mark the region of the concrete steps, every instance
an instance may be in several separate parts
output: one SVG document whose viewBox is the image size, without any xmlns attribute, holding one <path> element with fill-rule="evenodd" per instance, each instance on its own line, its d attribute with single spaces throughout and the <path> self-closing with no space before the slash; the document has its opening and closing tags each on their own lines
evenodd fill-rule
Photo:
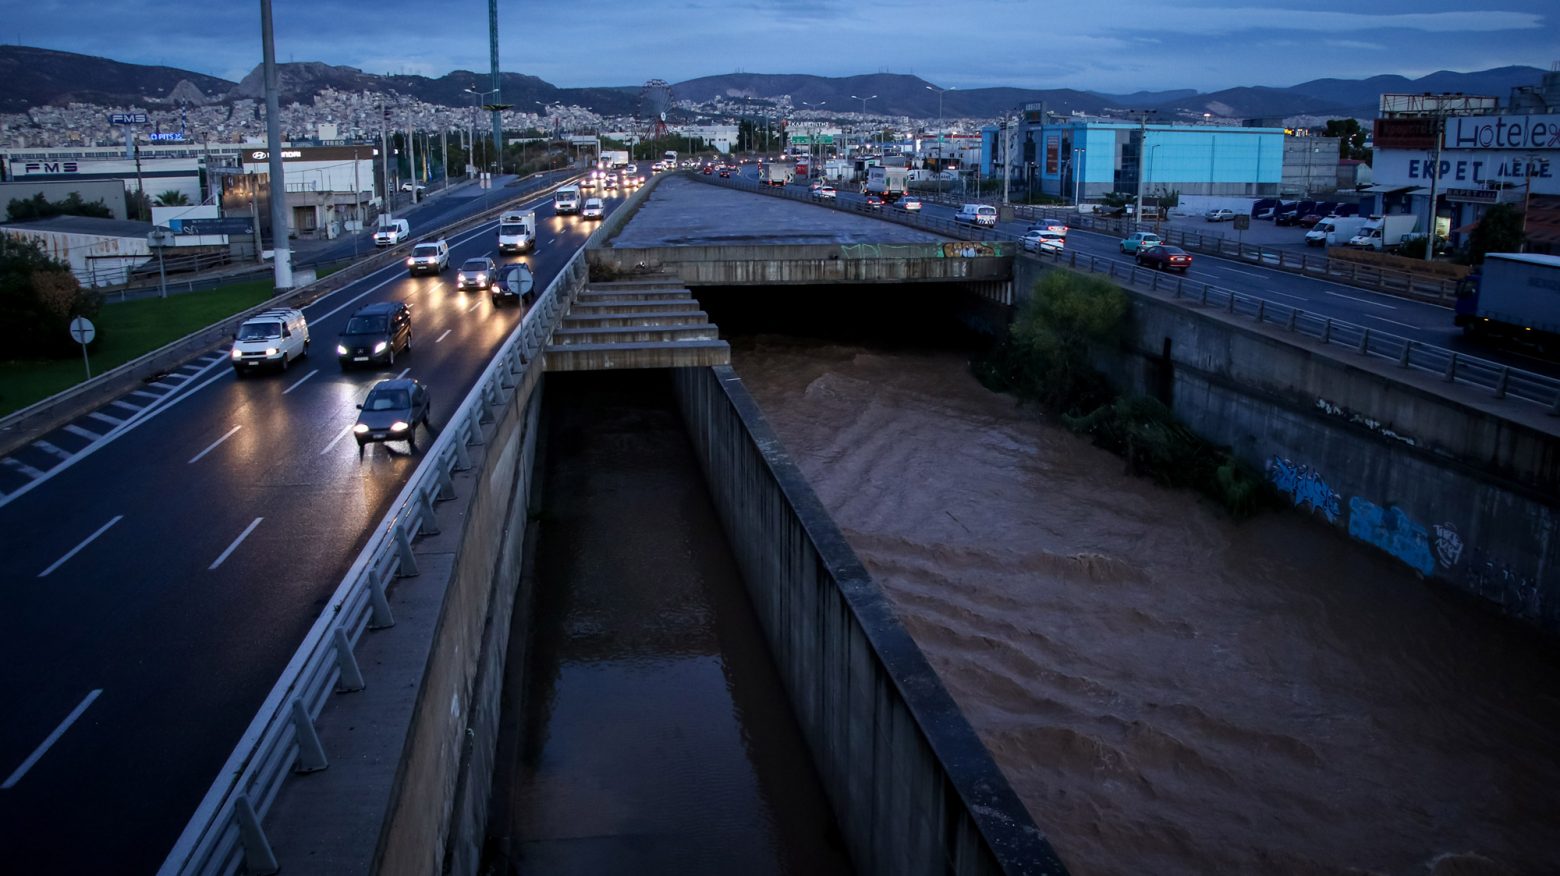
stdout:
<svg viewBox="0 0 1560 876">
<path fill-rule="evenodd" d="M 702 367 L 730 363 L 729 345 L 718 337 L 718 329 L 701 309 L 689 290 L 669 277 L 593 283 L 579 294 L 543 352 L 547 371 L 570 371 L 636 368 Z"/>
</svg>

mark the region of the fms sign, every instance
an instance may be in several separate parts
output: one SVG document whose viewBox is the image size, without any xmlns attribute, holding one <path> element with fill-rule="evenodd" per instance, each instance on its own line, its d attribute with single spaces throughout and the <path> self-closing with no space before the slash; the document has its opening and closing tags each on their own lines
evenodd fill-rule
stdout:
<svg viewBox="0 0 1560 876">
<path fill-rule="evenodd" d="M 1498 149 L 1533 150 L 1560 149 L 1560 114 L 1540 115 L 1451 117 L 1446 119 L 1443 147 L 1450 149 Z"/>
<path fill-rule="evenodd" d="M 37 175 L 74 174 L 78 172 L 80 166 L 74 161 L 39 161 L 35 162 L 24 162 L 18 175 Z"/>
</svg>

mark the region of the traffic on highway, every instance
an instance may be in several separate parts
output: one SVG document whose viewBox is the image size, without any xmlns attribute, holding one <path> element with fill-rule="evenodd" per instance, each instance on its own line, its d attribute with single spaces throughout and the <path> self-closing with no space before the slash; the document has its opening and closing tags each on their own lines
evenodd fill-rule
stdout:
<svg viewBox="0 0 1560 876">
<path fill-rule="evenodd" d="M 498 269 L 525 264 L 540 290 L 600 223 L 554 212 L 550 191 L 513 205 L 536 213 L 536 245 L 524 254 L 500 253 L 495 220 L 449 236 L 446 265 L 415 276 L 398 260 L 291 313 L 272 314 L 273 326 L 247 332 L 261 346 L 304 341 L 261 368 L 239 368 L 228 347 L 207 351 L 160 381 L 164 386 L 132 393 L 10 455 L 0 474 L 0 527 L 9 534 L 0 565 L 1 700 L 8 706 L 0 738 L 0 844 L 12 865 L 37 864 L 52 872 L 149 872 L 155 870 L 344 572 L 437 433 L 442 415 L 467 393 L 497 346 L 521 322 L 530 304 L 500 307 L 488 288 L 457 289 L 456 268 L 489 258 Z M 350 325 L 367 325 L 368 316 L 402 313 L 407 323 L 391 356 L 342 354 Z M 503 190 L 473 193 L 467 215 L 504 202 Z M 607 213 L 622 202 L 622 193 L 601 193 Z M 453 198 L 438 207 L 442 218 L 461 211 Z"/>
</svg>

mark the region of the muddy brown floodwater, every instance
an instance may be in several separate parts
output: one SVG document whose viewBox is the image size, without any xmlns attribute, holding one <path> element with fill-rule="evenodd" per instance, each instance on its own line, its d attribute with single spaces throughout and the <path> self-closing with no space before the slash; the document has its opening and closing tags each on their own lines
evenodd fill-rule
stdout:
<svg viewBox="0 0 1560 876">
<path fill-rule="evenodd" d="M 1537 636 L 1419 580 L 1395 562 L 1295 513 L 1272 513 L 1238 525 L 1190 492 L 1164 490 L 1124 474 L 1121 461 L 977 383 L 959 353 L 895 351 L 771 336 L 735 337 L 733 362 L 777 431 L 1075 876 L 1102 874 L 1421 874 L 1560 873 L 1560 683 L 1555 648 Z"/>
</svg>

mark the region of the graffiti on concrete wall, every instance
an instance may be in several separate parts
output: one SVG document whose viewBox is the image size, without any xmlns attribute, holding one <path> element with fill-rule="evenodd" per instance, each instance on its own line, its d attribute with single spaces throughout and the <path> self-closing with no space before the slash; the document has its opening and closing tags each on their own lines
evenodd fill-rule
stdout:
<svg viewBox="0 0 1560 876">
<path fill-rule="evenodd" d="M 1520 573 L 1509 564 L 1480 549 L 1472 549 L 1470 553 L 1463 580 L 1466 587 L 1476 595 L 1500 605 L 1509 612 L 1523 616 L 1534 617 L 1541 616 L 1541 595 L 1534 579 Z"/>
<path fill-rule="evenodd" d="M 1461 557 L 1463 550 L 1463 544 L 1459 534 L 1450 523 L 1434 525 L 1435 537 L 1434 542 L 1437 559 L 1442 566 L 1448 568 L 1455 566 Z"/>
<path fill-rule="evenodd" d="M 1401 442 L 1410 446 L 1416 445 L 1416 440 L 1412 437 L 1400 434 L 1385 424 L 1367 416 L 1331 402 L 1325 399 L 1318 399 L 1315 405 L 1318 409 L 1332 416 L 1346 420 L 1351 423 L 1361 426 L 1385 438 Z"/>
<path fill-rule="evenodd" d="M 1319 511 L 1330 523 L 1336 522 L 1341 512 L 1341 496 L 1329 486 L 1318 472 L 1306 465 L 1298 465 L 1289 460 L 1275 455 L 1269 461 L 1267 468 L 1268 478 L 1280 492 L 1289 497 L 1297 508 L 1304 504 L 1309 504 L 1313 511 Z"/>
<path fill-rule="evenodd" d="M 1425 575 L 1433 574 L 1435 567 L 1428 530 L 1394 505 L 1383 508 L 1357 496 L 1349 499 L 1349 533 L 1354 537 L 1378 547 Z"/>
</svg>

